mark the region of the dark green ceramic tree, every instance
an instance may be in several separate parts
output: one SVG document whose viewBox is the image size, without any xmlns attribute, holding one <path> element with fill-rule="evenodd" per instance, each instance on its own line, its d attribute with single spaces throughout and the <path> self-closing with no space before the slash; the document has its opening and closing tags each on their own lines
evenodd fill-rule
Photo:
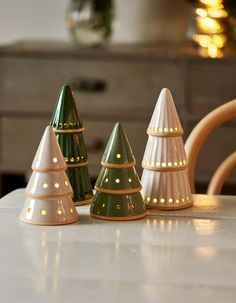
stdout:
<svg viewBox="0 0 236 303">
<path fill-rule="evenodd" d="M 92 201 L 93 194 L 87 166 L 88 162 L 88 158 L 83 135 L 84 128 L 78 112 L 76 106 L 71 90 L 69 86 L 64 86 L 62 89 L 50 123 L 53 128 L 64 156 L 65 161 L 67 165 L 67 174 L 74 192 L 73 199 L 75 205 L 81 205 L 89 203 Z"/>
<path fill-rule="evenodd" d="M 132 220 L 141 218 L 146 215 L 145 205 L 140 193 L 141 187 L 140 181 L 135 169 L 135 159 L 122 125 L 118 122 L 114 128 L 104 153 L 101 164 L 103 165 L 95 185 L 96 192 L 91 208 L 91 215 L 96 218 L 107 220 Z"/>
</svg>

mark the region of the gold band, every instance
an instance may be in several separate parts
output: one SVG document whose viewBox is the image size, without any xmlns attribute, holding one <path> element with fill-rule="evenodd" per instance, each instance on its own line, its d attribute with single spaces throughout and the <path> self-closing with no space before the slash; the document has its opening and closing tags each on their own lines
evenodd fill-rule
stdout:
<svg viewBox="0 0 236 303">
<path fill-rule="evenodd" d="M 71 164 L 67 164 L 67 167 L 80 167 L 85 166 L 89 164 L 89 161 L 86 161 L 86 162 Z"/>
<path fill-rule="evenodd" d="M 161 132 L 153 131 L 150 129 L 148 129 L 147 132 L 148 135 L 160 137 L 178 137 L 183 135 L 183 130 L 179 131 L 167 132 Z"/>
<path fill-rule="evenodd" d="M 26 195 L 33 198 L 39 199 L 43 198 L 41 199 L 51 199 L 58 198 L 67 197 L 71 197 L 73 194 L 73 192 L 69 192 L 62 194 L 54 195 L 50 194 L 52 195 L 48 195 L 44 194 L 40 195 L 31 194 L 30 192 L 26 192 Z"/>
<path fill-rule="evenodd" d="M 125 217 L 118 217 L 120 216 L 115 217 L 103 216 L 98 215 L 91 212 L 91 216 L 94 218 L 103 220 L 120 221 L 129 221 L 143 218 L 144 217 L 148 214 L 147 213 L 145 210 L 144 213 L 137 215 L 132 216 L 132 215 Z"/>
<path fill-rule="evenodd" d="M 75 206 L 80 206 L 84 205 L 89 204 L 92 202 L 93 198 L 94 197 L 92 197 L 88 199 L 75 201 L 73 202 Z"/>
<path fill-rule="evenodd" d="M 137 188 L 131 189 L 122 190 L 118 190 L 106 189 L 95 186 L 95 190 L 98 192 L 112 194 L 130 194 L 140 192 L 140 191 L 142 188 L 141 186 Z"/>
<path fill-rule="evenodd" d="M 53 128 L 53 131 L 56 133 L 74 133 L 83 132 L 85 129 L 85 127 L 81 128 L 75 129 L 69 129 L 63 130 L 65 129 L 60 130 Z"/>
<path fill-rule="evenodd" d="M 162 172 L 166 172 L 179 171 L 184 170 L 186 169 L 188 165 L 186 164 L 181 166 L 177 166 L 167 167 L 169 166 L 164 167 L 150 166 L 143 163 L 142 162 L 142 167 L 145 169 L 152 171 Z"/>
<path fill-rule="evenodd" d="M 127 168 L 134 167 L 136 165 L 136 161 L 129 163 L 116 164 L 108 163 L 101 162 L 101 165 L 106 168 Z"/>
<path fill-rule="evenodd" d="M 61 171 L 65 171 L 67 167 L 66 168 L 66 164 L 65 167 L 57 168 L 47 168 L 43 169 L 43 168 L 41 169 L 37 167 L 33 166 L 31 167 L 33 171 L 40 172 L 54 172 Z"/>
</svg>

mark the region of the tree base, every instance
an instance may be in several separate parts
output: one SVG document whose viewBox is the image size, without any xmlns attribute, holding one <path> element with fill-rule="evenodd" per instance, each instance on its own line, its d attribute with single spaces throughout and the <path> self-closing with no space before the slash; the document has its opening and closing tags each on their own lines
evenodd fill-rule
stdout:
<svg viewBox="0 0 236 303">
<path fill-rule="evenodd" d="M 88 204 L 92 204 L 91 203 L 93 199 L 93 197 L 90 198 L 85 200 L 77 201 L 75 201 L 74 204 L 76 206 L 80 206 Z"/>
<path fill-rule="evenodd" d="M 140 219 L 145 217 L 148 214 L 145 212 L 143 213 L 138 215 L 125 217 L 114 217 L 102 216 L 90 213 L 92 214 L 90 215 L 94 218 L 102 220 L 115 221 L 128 221 Z"/>
<path fill-rule="evenodd" d="M 75 219 L 74 219 L 62 222 L 54 222 L 56 223 L 50 222 L 45 222 L 25 220 L 26 219 L 20 218 L 20 220 L 21 222 L 33 225 L 37 225 L 50 226 L 54 226 L 65 225 L 74 223 L 78 221 L 79 217 L 79 216 Z"/>
<path fill-rule="evenodd" d="M 157 210 L 161 210 L 168 211 L 179 210 L 189 208 L 193 206 L 193 202 L 191 202 L 188 204 L 176 206 L 165 207 L 157 206 L 147 205 L 146 203 L 146 208 L 148 209 Z"/>
</svg>

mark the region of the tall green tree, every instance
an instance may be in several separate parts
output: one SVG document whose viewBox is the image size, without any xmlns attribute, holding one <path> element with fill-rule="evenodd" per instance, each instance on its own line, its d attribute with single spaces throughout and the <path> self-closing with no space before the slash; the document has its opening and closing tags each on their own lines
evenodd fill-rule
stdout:
<svg viewBox="0 0 236 303">
<path fill-rule="evenodd" d="M 136 162 L 134 156 L 123 128 L 121 124 L 117 123 L 114 128 L 107 145 L 101 162 L 102 168 L 95 185 L 96 193 L 91 208 L 91 215 L 96 218 L 107 220 L 132 220 L 141 218 L 146 215 L 145 205 L 140 192 L 141 188 L 140 181 L 135 169 Z"/>
<path fill-rule="evenodd" d="M 88 156 L 83 136 L 84 126 L 77 109 L 73 95 L 69 86 L 65 85 L 62 89 L 51 120 L 50 124 L 53 128 L 62 151 L 67 167 L 67 174 L 74 192 L 73 199 L 75 205 L 81 205 L 90 203 L 92 201 L 93 193 L 87 165 L 88 165 Z"/>
</svg>

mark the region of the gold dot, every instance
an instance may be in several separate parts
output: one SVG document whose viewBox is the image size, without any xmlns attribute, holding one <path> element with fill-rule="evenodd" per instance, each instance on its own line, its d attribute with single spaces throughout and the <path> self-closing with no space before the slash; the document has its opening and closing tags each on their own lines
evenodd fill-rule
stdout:
<svg viewBox="0 0 236 303">
<path fill-rule="evenodd" d="M 173 128 L 170 128 L 170 132 L 173 132 Z"/>
<path fill-rule="evenodd" d="M 171 167 L 172 165 L 172 163 L 170 162 L 168 162 L 168 166 Z"/>
<path fill-rule="evenodd" d="M 178 166 L 178 163 L 176 162 L 174 162 L 174 166 Z"/>
<path fill-rule="evenodd" d="M 179 128 L 175 127 L 175 131 L 178 131 L 178 129 Z"/>
<path fill-rule="evenodd" d="M 158 166 L 160 166 L 160 162 L 156 162 L 156 166 L 160 167 Z"/>
<path fill-rule="evenodd" d="M 168 128 L 164 128 L 164 132 L 168 132 Z"/>
<path fill-rule="evenodd" d="M 66 122 L 65 124 L 64 122 L 64 126 L 67 126 Z"/>
<path fill-rule="evenodd" d="M 46 210 L 42 209 L 40 212 L 41 215 L 44 216 L 46 215 Z"/>
<path fill-rule="evenodd" d="M 102 205 L 103 209 L 105 207 L 105 203 L 103 203 Z"/>
<path fill-rule="evenodd" d="M 153 161 L 149 162 L 152 164 L 150 165 L 154 165 L 155 162 Z"/>
<path fill-rule="evenodd" d="M 183 160 L 183 164 L 186 164 L 186 162 L 187 161 Z"/>
<path fill-rule="evenodd" d="M 59 188 L 59 183 L 56 183 L 54 184 L 55 188 Z"/>
<path fill-rule="evenodd" d="M 117 207 L 116 208 L 119 210 L 121 207 L 119 204 L 115 206 Z"/>
<path fill-rule="evenodd" d="M 117 178 L 115 181 L 116 183 L 120 183 L 120 179 Z"/>
<path fill-rule="evenodd" d="M 73 123 L 69 123 L 70 126 L 73 126 Z"/>
<path fill-rule="evenodd" d="M 189 201 L 189 197 L 187 197 L 186 200 Z"/>
<path fill-rule="evenodd" d="M 63 127 L 63 124 L 61 123 L 58 124 L 60 125 L 58 126 Z"/>
<path fill-rule="evenodd" d="M 178 204 L 180 202 L 179 199 L 176 199 L 176 203 Z"/>
<path fill-rule="evenodd" d="M 158 131 L 161 132 L 164 130 L 162 128 L 158 128 Z"/>
<path fill-rule="evenodd" d="M 74 162 L 74 158 L 72 156 L 70 159 L 70 162 Z"/>
<path fill-rule="evenodd" d="M 106 184 L 108 182 L 108 178 L 106 178 L 105 181 Z"/>
<path fill-rule="evenodd" d="M 62 214 L 62 210 L 59 208 L 58 207 L 57 212 L 60 216 Z"/>
<path fill-rule="evenodd" d="M 32 208 L 29 207 L 27 210 L 28 213 L 31 213 L 32 212 Z"/>
<path fill-rule="evenodd" d="M 116 156 L 118 159 L 121 158 L 121 155 L 118 153 Z"/>
<path fill-rule="evenodd" d="M 55 156 L 53 159 L 54 164 L 55 163 L 59 162 L 58 161 L 58 160 Z"/>
<path fill-rule="evenodd" d="M 133 203 L 132 206 L 133 210 L 135 207 L 135 205 Z"/>
<path fill-rule="evenodd" d="M 65 162 L 68 162 L 68 158 L 66 157 L 64 158 Z"/>
<path fill-rule="evenodd" d="M 157 198 L 154 198 L 153 201 L 155 203 L 157 203 Z"/>
<path fill-rule="evenodd" d="M 80 157 L 77 157 L 77 161 L 81 160 L 80 159 Z"/>
<path fill-rule="evenodd" d="M 65 181 L 65 185 L 68 186 L 68 181 Z"/>
<path fill-rule="evenodd" d="M 167 201 L 170 203 L 174 202 L 173 201 L 173 199 L 171 198 Z"/>
<path fill-rule="evenodd" d="M 74 212 L 73 208 L 70 208 L 70 212 L 73 213 Z"/>
<path fill-rule="evenodd" d="M 47 183 L 43 183 L 42 186 L 44 188 L 48 188 L 48 184 Z"/>
<path fill-rule="evenodd" d="M 166 167 L 166 163 L 164 162 L 162 162 L 161 165 L 162 167 Z"/>
<path fill-rule="evenodd" d="M 147 197 L 146 200 L 148 203 L 150 201 L 150 197 Z"/>
<path fill-rule="evenodd" d="M 81 159 L 84 159 L 84 156 L 81 156 Z"/>
<path fill-rule="evenodd" d="M 131 184 L 132 180 L 130 177 L 128 180 Z"/>
<path fill-rule="evenodd" d="M 160 201 L 162 203 L 166 202 L 165 201 L 165 199 L 161 198 Z"/>
<path fill-rule="evenodd" d="M 186 199 L 182 198 L 182 202 L 185 202 L 185 200 Z"/>
<path fill-rule="evenodd" d="M 179 165 L 182 166 L 182 161 L 179 161 Z"/>
</svg>

